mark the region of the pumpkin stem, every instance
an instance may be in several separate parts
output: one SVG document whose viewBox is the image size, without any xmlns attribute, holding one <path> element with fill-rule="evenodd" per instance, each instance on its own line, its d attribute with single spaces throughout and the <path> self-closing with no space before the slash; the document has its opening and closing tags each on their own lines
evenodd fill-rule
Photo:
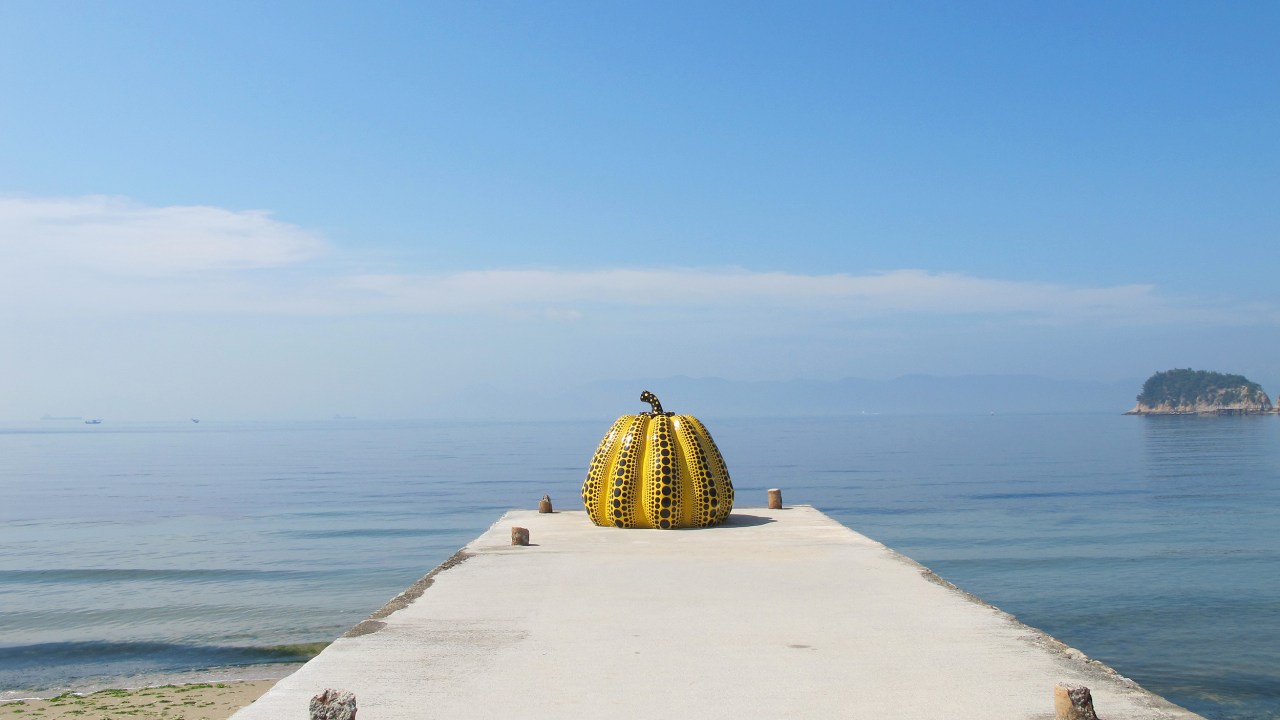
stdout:
<svg viewBox="0 0 1280 720">
<path fill-rule="evenodd" d="M 641 401 L 650 404 L 652 411 L 650 414 L 657 416 L 666 414 L 663 410 L 660 402 L 654 394 L 647 390 L 646 390 L 641 393 L 640 398 Z"/>
</svg>

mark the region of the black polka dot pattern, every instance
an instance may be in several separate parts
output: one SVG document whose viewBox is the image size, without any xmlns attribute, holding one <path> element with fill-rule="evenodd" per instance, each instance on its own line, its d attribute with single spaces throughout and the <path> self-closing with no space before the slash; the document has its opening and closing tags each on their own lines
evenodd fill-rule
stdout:
<svg viewBox="0 0 1280 720">
<path fill-rule="evenodd" d="M 606 484 L 613 479 L 605 473 L 616 457 L 622 435 L 634 416 L 623 416 L 616 421 L 600 443 L 593 457 L 582 490 L 582 499 L 589 514 L 597 525 L 605 524 L 600 519 L 611 514 L 609 498 L 612 492 L 605 493 Z"/>
<path fill-rule="evenodd" d="M 663 529 L 680 526 L 682 496 L 679 478 L 676 445 L 671 429 L 672 419 L 664 415 L 651 418 L 648 424 L 645 470 L 642 497 L 643 510 L 650 525 Z"/>
<path fill-rule="evenodd" d="M 655 412 L 624 416 L 616 421 L 602 440 L 593 457 L 582 491 L 584 506 L 595 525 L 629 528 L 651 528 L 704 527 L 724 522 L 732 509 L 734 495 L 731 480 L 722 456 L 705 427 L 694 417 L 660 412 L 656 397 L 645 399 L 655 405 Z"/>
<path fill-rule="evenodd" d="M 710 516 L 708 524 L 718 524 L 724 521 L 731 512 L 734 501 L 734 492 L 727 466 L 722 456 L 710 434 L 699 420 L 692 416 L 683 416 L 682 419 L 689 425 L 691 436 L 697 440 L 697 445 L 708 466 L 708 505 Z"/>
</svg>

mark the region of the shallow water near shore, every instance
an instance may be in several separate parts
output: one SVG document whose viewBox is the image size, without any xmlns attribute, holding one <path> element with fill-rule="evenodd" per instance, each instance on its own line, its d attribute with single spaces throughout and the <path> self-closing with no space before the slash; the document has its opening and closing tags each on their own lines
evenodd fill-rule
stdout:
<svg viewBox="0 0 1280 720">
<path fill-rule="evenodd" d="M 108 686 L 122 679 L 222 673 L 246 677 L 301 660 L 375 610 L 514 507 L 531 507 L 547 492 L 559 508 L 576 509 L 586 463 L 612 417 L 595 422 L 490 423 L 390 422 L 76 424 L 52 421 L 0 428 L 0 698 Z M 1153 691 L 1210 718 L 1280 718 L 1280 417 L 1201 418 L 1094 415 L 956 415 L 744 420 L 704 418 L 729 463 L 741 507 L 763 504 L 767 487 L 782 487 L 787 503 L 805 503 L 923 563 L 957 585 L 1106 663 Z"/>
</svg>

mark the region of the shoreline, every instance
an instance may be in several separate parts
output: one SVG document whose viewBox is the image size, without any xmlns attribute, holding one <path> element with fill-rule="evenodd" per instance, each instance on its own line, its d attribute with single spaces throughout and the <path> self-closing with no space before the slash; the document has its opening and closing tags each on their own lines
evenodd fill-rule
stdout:
<svg viewBox="0 0 1280 720">
<path fill-rule="evenodd" d="M 126 716 L 135 720 L 226 720 L 238 711 L 254 703 L 277 683 L 277 679 L 246 679 L 221 682 L 204 682 L 140 687 L 135 689 L 109 688 L 87 693 L 66 692 L 49 698 L 0 700 L 0 720 L 36 717 L 46 720 L 71 720 L 87 716 L 104 718 Z"/>
<path fill-rule="evenodd" d="M 295 662 L 240 666 L 217 667 L 196 670 L 166 673 L 152 673 L 118 676 L 101 676 L 81 678 L 55 686 L 0 690 L 0 709 L 11 703 L 22 701 L 42 701 L 65 695 L 87 696 L 106 691 L 117 691 L 122 690 L 131 692 L 164 687 L 245 683 L 268 683 L 268 687 L 299 669 L 305 663 Z"/>
</svg>

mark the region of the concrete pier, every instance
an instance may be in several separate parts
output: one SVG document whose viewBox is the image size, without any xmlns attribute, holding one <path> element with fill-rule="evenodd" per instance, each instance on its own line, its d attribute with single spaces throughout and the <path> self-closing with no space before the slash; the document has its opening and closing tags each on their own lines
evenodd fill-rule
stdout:
<svg viewBox="0 0 1280 720">
<path fill-rule="evenodd" d="M 679 531 L 629 530 L 593 527 L 583 512 L 511 511 L 440 568 L 242 711 L 234 720 L 305 720 L 311 697 L 328 687 L 355 693 L 359 720 L 494 718 L 811 718 L 1039 720 L 1054 718 L 1054 687 L 1061 682 L 1089 686 L 1098 715 L 1106 720 L 1200 717 L 1144 690 L 1096 662 L 939 580 L 923 567 L 806 506 L 779 509 L 740 509 L 724 527 Z M 529 529 L 529 546 L 511 545 L 512 526 Z"/>
</svg>

